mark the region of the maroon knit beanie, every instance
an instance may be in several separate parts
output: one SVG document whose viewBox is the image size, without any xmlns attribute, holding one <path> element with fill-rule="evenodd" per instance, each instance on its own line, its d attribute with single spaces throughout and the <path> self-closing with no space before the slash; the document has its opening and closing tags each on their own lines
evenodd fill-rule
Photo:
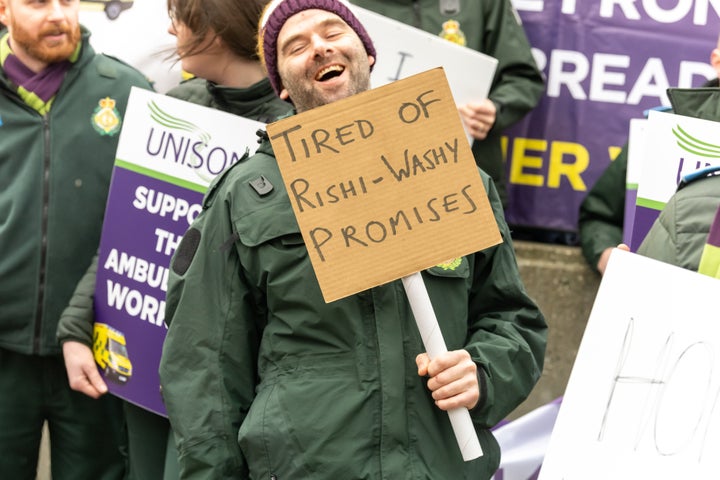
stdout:
<svg viewBox="0 0 720 480">
<path fill-rule="evenodd" d="M 336 14 L 341 18 L 355 31 L 362 42 L 368 55 L 376 58 L 376 52 L 372 40 L 364 27 L 343 1 L 339 0 L 273 0 L 268 4 L 260 21 L 260 29 L 258 51 L 265 64 L 271 84 L 276 93 L 279 94 L 282 88 L 281 80 L 277 68 L 277 37 L 285 22 L 292 16 L 302 11 L 310 9 L 321 9 Z"/>
</svg>

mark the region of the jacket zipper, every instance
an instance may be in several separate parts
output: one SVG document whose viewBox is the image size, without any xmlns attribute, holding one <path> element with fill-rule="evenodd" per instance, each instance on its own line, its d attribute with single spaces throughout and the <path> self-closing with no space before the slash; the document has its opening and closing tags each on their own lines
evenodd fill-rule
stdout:
<svg viewBox="0 0 720 480">
<path fill-rule="evenodd" d="M 413 0 L 413 7 L 414 19 L 413 26 L 420 29 L 422 28 L 421 25 L 422 24 L 421 19 L 421 9 L 419 0 Z"/>
<path fill-rule="evenodd" d="M 43 197 L 42 208 L 41 231 L 41 254 L 38 278 L 38 287 L 37 310 L 35 324 L 33 346 L 33 353 L 40 354 L 42 327 L 42 323 L 44 311 L 44 294 L 46 270 L 47 250 L 47 240 L 49 197 L 49 189 L 50 161 L 51 157 L 50 146 L 50 136 L 49 119 L 46 113 L 43 118 L 44 155 L 43 168 L 43 180 L 42 193 Z"/>
</svg>

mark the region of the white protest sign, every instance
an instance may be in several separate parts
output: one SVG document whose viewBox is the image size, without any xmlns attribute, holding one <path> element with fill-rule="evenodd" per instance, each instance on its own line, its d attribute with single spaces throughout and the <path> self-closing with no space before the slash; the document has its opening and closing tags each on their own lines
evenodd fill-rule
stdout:
<svg viewBox="0 0 720 480">
<path fill-rule="evenodd" d="M 189 226 L 201 210 L 202 197 L 211 179 L 241 159 L 248 149 L 254 151 L 257 145 L 255 133 L 262 123 L 133 87 L 123 121 L 106 209 L 98 257 L 98 268 L 94 302 L 98 332 L 94 346 L 95 357 L 112 394 L 164 416 L 165 408 L 161 398 L 158 371 L 162 347 L 167 329 L 164 323 L 166 290 L 171 257 Z"/>
<path fill-rule="evenodd" d="M 352 10 L 367 30 L 375 45 L 378 54 L 371 78 L 373 88 L 438 67 L 443 67 L 454 99 L 457 105 L 462 105 L 472 101 L 480 101 L 487 98 L 497 65 L 497 59 L 469 48 L 461 46 L 440 37 L 360 7 L 351 4 Z"/>
<path fill-rule="evenodd" d="M 720 323 L 718 319 L 717 297 L 720 292 L 719 280 L 624 251 L 614 250 L 603 278 L 573 367 L 539 478 L 544 480 L 716 479 L 720 470 L 720 372 Z"/>
<path fill-rule="evenodd" d="M 164 95 L 133 87 L 118 145 L 117 159 L 165 175 L 172 176 L 172 183 L 181 184 L 189 183 L 199 185 L 203 191 L 214 177 L 239 160 L 247 151 L 252 155 L 258 146 L 256 130 L 264 128 L 265 124 L 225 112 L 194 104 Z"/>
<path fill-rule="evenodd" d="M 642 163 L 637 193 L 637 204 L 630 247 L 633 251 L 637 249 L 655 220 L 677 188 L 679 182 L 683 176 L 705 167 L 720 164 L 720 122 L 705 120 L 658 111 L 650 111 L 646 126 L 644 156 Z"/>
</svg>

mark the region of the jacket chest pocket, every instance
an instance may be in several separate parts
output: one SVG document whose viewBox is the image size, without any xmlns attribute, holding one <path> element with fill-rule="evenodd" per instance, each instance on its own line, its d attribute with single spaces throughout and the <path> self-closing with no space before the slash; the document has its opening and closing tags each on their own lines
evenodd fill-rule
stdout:
<svg viewBox="0 0 720 480">
<path fill-rule="evenodd" d="M 315 298 L 319 293 L 319 289 L 304 241 L 289 203 L 259 210 L 236 220 L 234 226 L 239 238 L 238 250 L 246 273 L 253 285 L 264 294 L 271 309 L 283 306 L 283 301 L 278 305 L 273 302 L 281 299 L 306 302 L 308 298 Z"/>
<path fill-rule="evenodd" d="M 277 241 L 282 245 L 291 246 L 304 245 L 300 230 L 292 210 L 289 204 L 275 204 L 254 211 L 234 220 L 234 225 L 241 243 L 247 247 L 256 247 L 262 244 Z"/>
</svg>

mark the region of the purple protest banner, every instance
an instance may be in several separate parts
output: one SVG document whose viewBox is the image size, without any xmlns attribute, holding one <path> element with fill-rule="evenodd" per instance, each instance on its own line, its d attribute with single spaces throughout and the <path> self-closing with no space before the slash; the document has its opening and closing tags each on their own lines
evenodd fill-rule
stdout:
<svg viewBox="0 0 720 480">
<path fill-rule="evenodd" d="M 512 421 L 504 423 L 493 428 L 493 434 L 501 447 L 501 462 L 499 468 L 493 476 L 491 480 L 537 480 L 539 474 L 562 401 L 562 396 L 531 411 Z"/>
<path fill-rule="evenodd" d="M 705 1 L 655 2 L 621 2 L 609 0 L 515 0 L 537 62 L 547 79 L 546 93 L 537 108 L 520 123 L 507 132 L 506 145 L 509 203 L 507 218 L 512 225 L 576 232 L 579 204 L 627 139 L 629 119 L 643 117 L 643 111 L 661 104 L 668 105 L 665 90 L 669 86 L 697 87 L 716 74 L 709 65 L 709 55 L 718 42 L 718 6 Z"/>
<path fill-rule="evenodd" d="M 127 359 L 130 363 L 130 371 L 123 372 L 109 360 L 103 369 L 106 379 L 111 380 L 109 391 L 157 413 L 165 414 L 160 394 L 157 368 L 165 335 L 164 312 L 169 260 L 191 220 L 199 211 L 202 194 L 116 166 L 114 172 L 101 243 L 96 291 L 96 311 L 97 323 L 111 326 L 124 341 Z"/>
</svg>

